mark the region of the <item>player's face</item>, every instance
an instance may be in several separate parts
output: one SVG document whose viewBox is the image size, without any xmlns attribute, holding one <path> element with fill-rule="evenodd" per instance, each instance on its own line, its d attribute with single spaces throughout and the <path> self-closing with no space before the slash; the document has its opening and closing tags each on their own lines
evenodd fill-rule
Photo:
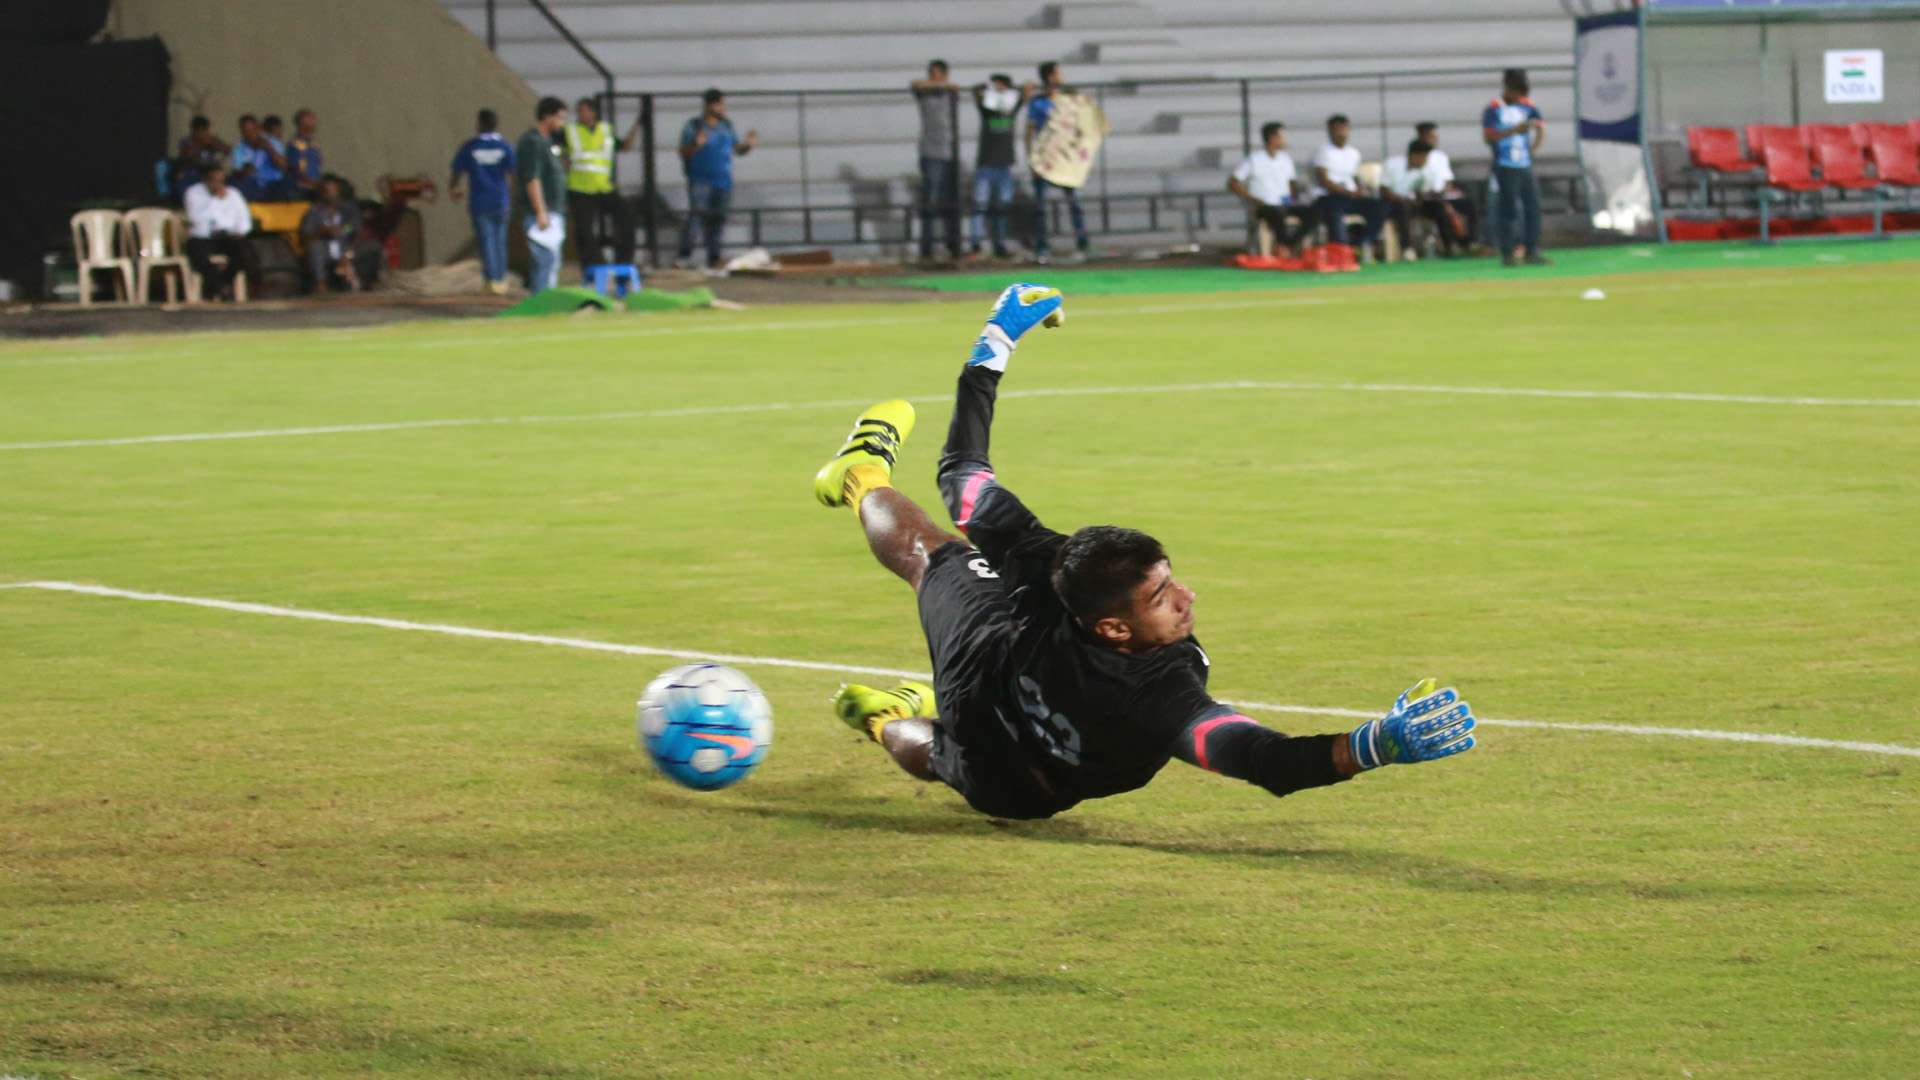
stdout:
<svg viewBox="0 0 1920 1080">
<path fill-rule="evenodd" d="M 1154 648 L 1182 641 L 1193 633 L 1196 594 L 1173 578 L 1169 562 L 1163 560 L 1149 569 L 1146 579 L 1135 589 L 1133 609 L 1127 620 L 1131 634 L 1127 643 L 1130 648 Z"/>
</svg>

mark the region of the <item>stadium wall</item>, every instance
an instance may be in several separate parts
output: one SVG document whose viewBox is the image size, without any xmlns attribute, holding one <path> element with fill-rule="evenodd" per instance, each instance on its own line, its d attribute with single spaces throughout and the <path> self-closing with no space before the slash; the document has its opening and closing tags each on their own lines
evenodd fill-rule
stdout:
<svg viewBox="0 0 1920 1080">
<path fill-rule="evenodd" d="M 306 106 L 318 112 L 325 169 L 350 179 L 365 197 L 376 197 L 374 183 L 381 174 L 430 176 L 443 185 L 453 152 L 472 132 L 476 109 L 493 107 L 510 139 L 530 122 L 537 95 L 433 0 L 332 0 L 323 9 L 293 0 L 116 0 L 107 28 L 118 39 L 159 35 L 173 59 L 173 97 L 168 111 L 169 145 L 184 135 L 193 114 L 208 115 L 221 137 L 233 142 L 239 115 L 279 113 L 291 127 L 293 111 Z M 415 204 L 422 213 L 428 261 L 441 262 L 472 246 L 464 205 L 444 198 L 432 205 Z"/>
</svg>

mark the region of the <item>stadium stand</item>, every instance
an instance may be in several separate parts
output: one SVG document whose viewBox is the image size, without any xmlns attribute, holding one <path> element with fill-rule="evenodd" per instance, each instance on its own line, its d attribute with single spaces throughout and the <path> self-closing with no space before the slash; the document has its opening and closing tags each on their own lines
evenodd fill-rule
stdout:
<svg viewBox="0 0 1920 1080">
<path fill-rule="evenodd" d="M 1416 120 L 1433 119 L 1465 180 L 1483 177 L 1487 167 L 1476 121 L 1504 66 L 1541 67 L 1534 94 L 1550 125 L 1541 168 L 1549 176 L 1574 172 L 1565 13 L 1532 0 L 1485 0 L 1470 18 L 1441 14 L 1418 0 L 1387 0 L 1358 7 L 1342 0 L 1303 0 L 1286 6 L 1286 33 L 1274 32 L 1274 7 L 1258 0 L 1123 0 L 1059 3 L 1030 0 L 975 0 L 954 4 L 904 4 L 881 0 L 750 0 L 722 5 L 656 0 L 562 0 L 549 7 L 617 77 L 621 91 L 681 92 L 661 99 L 656 167 L 667 203 L 680 205 L 680 168 L 669 143 L 680 119 L 696 110 L 693 94 L 710 83 L 727 89 L 738 122 L 761 130 L 762 146 L 739 171 L 735 207 L 799 205 L 804 171 L 807 197 L 814 205 L 910 206 L 917 116 L 906 87 L 933 56 L 944 57 L 964 85 L 999 70 L 1030 79 L 1039 60 L 1058 59 L 1075 86 L 1170 78 L 1316 77 L 1308 83 L 1252 85 L 1253 124 L 1277 118 L 1300 130 L 1314 130 L 1336 111 L 1354 115 L 1353 142 L 1375 161 L 1406 141 Z M 1114 130 L 1089 190 L 1119 194 L 1219 192 L 1219 174 L 1243 156 L 1237 83 L 1224 82 L 1109 90 L 1101 98 Z M 500 57 L 539 90 L 570 98 L 604 89 L 576 51 L 529 5 L 500 0 L 494 12 Z M 898 94 L 809 98 L 805 107 L 806 152 L 801 152 L 795 92 L 895 85 Z M 486 0 L 442 0 L 458 20 L 485 38 Z M 1382 126 L 1380 82 L 1370 73 L 1475 67 L 1490 74 L 1394 78 L 1387 83 Z M 620 166 L 625 187 L 637 185 L 639 161 L 629 153 Z M 971 115 L 962 115 L 963 155 L 971 158 L 975 131 Z M 1238 213 L 1212 223 L 1229 234 L 1245 227 Z"/>
</svg>

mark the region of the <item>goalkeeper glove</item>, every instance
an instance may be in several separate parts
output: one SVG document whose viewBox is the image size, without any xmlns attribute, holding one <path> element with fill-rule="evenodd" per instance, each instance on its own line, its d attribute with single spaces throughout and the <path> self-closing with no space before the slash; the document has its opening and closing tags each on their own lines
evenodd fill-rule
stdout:
<svg viewBox="0 0 1920 1080">
<path fill-rule="evenodd" d="M 1354 761 L 1363 771 L 1389 764 L 1404 764 L 1435 760 L 1467 751 L 1477 744 L 1473 733 L 1476 723 L 1469 706 L 1450 688 L 1436 690 L 1434 678 L 1425 678 L 1403 693 L 1384 717 L 1364 723 L 1349 735 L 1349 745 Z"/>
</svg>

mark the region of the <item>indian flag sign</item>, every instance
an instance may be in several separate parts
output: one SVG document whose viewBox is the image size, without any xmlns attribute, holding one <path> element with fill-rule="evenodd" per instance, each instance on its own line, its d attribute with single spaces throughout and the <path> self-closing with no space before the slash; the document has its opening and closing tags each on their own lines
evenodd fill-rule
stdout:
<svg viewBox="0 0 1920 1080">
<path fill-rule="evenodd" d="M 1083 95 L 1063 92 L 1055 95 L 1052 110 L 1034 145 L 1030 162 L 1031 171 L 1060 187 L 1078 188 L 1084 185 L 1100 146 L 1110 129 L 1107 119 L 1093 100 Z"/>
<path fill-rule="evenodd" d="M 1876 103 L 1884 101 L 1883 52 L 1879 49 L 1826 50 L 1824 70 L 1825 101 L 1831 103 Z"/>
</svg>

